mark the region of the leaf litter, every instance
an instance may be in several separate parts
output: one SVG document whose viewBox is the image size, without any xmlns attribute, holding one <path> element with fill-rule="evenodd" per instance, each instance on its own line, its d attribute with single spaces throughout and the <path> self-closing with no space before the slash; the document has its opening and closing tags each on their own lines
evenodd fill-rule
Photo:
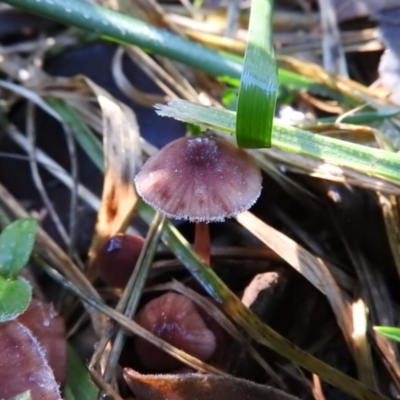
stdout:
<svg viewBox="0 0 400 400">
<path fill-rule="evenodd" d="M 391 293 L 387 277 L 382 274 L 374 275 L 375 262 L 368 263 L 357 251 L 357 242 L 353 247 L 344 230 L 341 234 L 350 254 L 350 262 L 329 250 L 331 236 L 325 232 L 319 233 L 311 232 L 317 240 L 322 241 L 323 254 L 313 254 L 306 248 L 309 244 L 305 238 L 311 227 L 299 217 L 290 220 L 294 224 L 298 224 L 300 232 L 305 232 L 303 237 L 292 233 L 295 230 L 267 214 L 257 218 L 249 214 L 240 215 L 238 219 L 244 229 L 239 231 L 238 238 L 247 244 L 253 240 L 253 234 L 275 251 L 293 268 L 297 269 L 321 292 L 326 296 L 336 315 L 329 320 L 337 321 L 357 366 L 356 377 L 367 383 L 380 379 L 374 371 L 374 365 L 382 365 L 370 357 L 371 345 L 377 345 L 381 356 L 385 361 L 385 370 L 395 386 L 399 384 L 399 377 L 396 351 L 390 343 L 377 334 L 368 334 L 371 324 L 382 323 L 399 323 L 394 305 L 396 301 Z M 136 127 L 131 131 L 135 132 L 135 137 L 127 140 L 122 134 L 110 135 L 124 129 L 124 121 L 134 122 L 134 115 L 102 88 L 92 86 L 98 99 L 103 98 L 102 111 L 93 106 L 93 96 L 88 87 L 73 78 L 54 78 L 43 74 L 40 68 L 22 68 L 33 73 L 28 80 L 21 79 L 19 61 L 29 66 L 29 61 L 11 57 L 18 55 L 18 49 L 3 54 L 7 61 L 14 61 L 14 64 L 2 64 L 3 70 L 19 84 L 2 83 L 11 106 L 16 99 L 28 98 L 55 118 L 60 119 L 45 103 L 48 96 L 59 96 L 77 111 L 79 117 L 98 134 L 103 120 L 107 128 L 104 133 L 117 142 L 105 142 L 105 156 L 114 162 L 112 169 L 108 163 L 102 201 L 98 193 L 94 194 L 62 167 L 53 160 L 39 147 L 32 150 L 31 143 L 9 123 L 5 132 L 11 137 L 32 157 L 37 158 L 38 162 L 71 190 L 75 190 L 80 200 L 88 203 L 98 214 L 97 240 L 101 240 L 127 228 L 129 219 L 135 209 L 137 198 L 132 186 L 125 182 L 133 180 L 122 173 L 127 170 L 134 176 L 142 155 L 146 157 L 154 151 L 154 147 L 144 141 Z M 386 229 L 394 241 L 389 251 L 396 252 L 396 228 L 399 222 L 395 211 L 398 188 L 393 182 L 375 178 L 349 169 L 343 169 L 336 174 L 332 165 L 324 165 L 314 160 L 310 161 L 293 154 L 272 151 L 268 156 L 262 152 L 257 152 L 256 158 L 262 163 L 263 157 L 274 165 L 277 176 L 287 193 L 295 193 L 295 184 L 310 191 L 309 177 L 339 182 L 348 187 L 362 187 L 373 196 L 374 190 L 392 197 L 390 202 L 380 201 L 390 210 L 385 215 Z M 90 272 L 79 269 L 66 251 L 61 249 L 41 228 L 36 249 L 38 255 L 64 274 L 72 285 L 76 285 L 97 304 L 104 304 L 98 292 L 107 300 L 118 299 L 119 294 L 108 291 L 96 282 Z M 329 74 L 320 67 L 310 63 L 304 63 L 289 57 L 280 57 L 281 65 L 312 79 L 317 83 L 334 90 L 358 104 L 366 103 L 383 110 L 393 106 L 381 93 L 344 78 Z M 254 398 L 267 395 L 282 399 L 291 397 L 266 387 L 242 381 L 234 377 L 193 374 L 186 377 L 173 375 L 168 383 L 169 375 L 157 377 L 177 399 L 193 397 L 193 386 L 200 393 L 209 393 L 208 383 L 213 388 L 239 388 L 247 394 L 254 392 Z M 151 20 L 158 21 L 168 15 L 169 21 L 184 21 L 177 18 L 179 14 L 187 16 L 187 8 L 165 5 L 166 15 L 154 3 Z M 1 206 L 16 217 L 28 215 L 8 191 L 1 187 Z M 197 81 L 189 78 L 189 91 L 180 90 L 179 96 L 192 100 L 204 90 Z M 237 282 L 230 282 L 236 293 L 243 291 L 250 280 L 246 274 L 247 258 L 236 276 L 237 281 L 243 279 L 243 284 L 238 287 Z M 96 331 L 100 336 L 106 325 L 102 315 L 87 307 Z M 287 381 L 290 375 L 283 372 L 291 364 L 263 355 L 276 366 L 279 374 Z M 150 382 L 153 377 L 131 372 L 124 372 L 138 381 Z M 189 287 L 195 285 L 192 279 L 178 268 L 178 275 Z M 120 152 L 111 146 L 126 147 L 127 141 L 131 147 L 127 156 L 119 158 Z M 101 376 L 106 366 L 101 364 L 93 366 L 93 376 Z M 229 279 L 224 266 L 215 265 L 216 271 Z M 348 134 L 348 127 L 336 125 L 335 129 L 343 135 Z M 325 223 L 333 232 L 337 227 L 332 220 L 326 219 Z M 103 223 L 101 219 L 110 213 L 112 208 L 117 214 Z M 111 203 L 104 200 L 115 190 L 118 194 Z M 294 41 L 296 27 L 293 31 L 286 32 L 286 37 Z M 309 97 L 310 104 L 324 106 L 325 99 L 316 103 Z M 386 133 L 384 123 L 373 127 Z M 305 377 L 311 386 L 317 386 L 316 380 Z M 227 233 L 218 238 L 225 247 Z M 170 281 L 170 276 L 161 274 L 163 283 Z M 311 190 L 316 198 L 322 199 L 321 192 Z M 106 384 L 102 386 L 111 391 L 119 388 Z M 266 222 L 272 222 L 279 227 L 272 230 Z M 277 13 L 277 21 L 284 15 L 284 10 Z M 304 97 L 300 102 L 304 108 L 308 99 Z M 328 133 L 333 130 L 331 126 L 321 131 Z M 398 122 L 395 117 L 390 119 L 395 127 Z M 361 290 L 354 292 L 354 281 Z M 321 38 L 328 40 L 327 34 L 325 30 Z M 146 388 L 146 397 L 154 389 Z M 294 178 L 299 172 L 305 179 Z M 279 191 L 273 184 L 268 190 Z M 330 345 L 338 347 L 337 341 L 331 341 Z M 260 381 L 265 382 L 268 378 L 263 374 Z M 215 44 L 222 47 L 222 38 Z M 109 308 L 108 315 L 117 315 Z M 369 369 L 362 371 L 362 365 L 367 365 Z M 294 328 L 298 322 L 293 315 Z M 294 333 L 291 329 L 287 329 L 286 334 Z M 62 43 L 61 37 L 56 37 L 58 43 Z M 322 386 L 322 392 L 327 392 L 326 386 Z M 310 13 L 307 20 L 316 16 Z M 282 209 L 287 201 L 282 199 Z M 280 301 L 285 302 L 285 293 Z M 305 199 L 300 195 L 299 203 Z M 172 355 L 176 350 L 169 348 Z M 314 290 L 310 284 L 307 290 Z M 340 106 L 347 107 L 346 101 Z M 86 312 L 79 310 L 83 317 Z M 211 81 L 217 91 L 218 86 Z M 200 367 L 195 362 L 192 367 Z M 120 322 L 127 321 L 118 317 Z M 308 22 L 302 28 L 308 28 Z M 191 36 L 196 37 L 192 29 Z M 236 332 L 236 338 L 242 338 Z M 305 16 L 297 11 L 298 16 Z M 357 328 L 357 335 L 352 331 Z M 155 340 L 160 347 L 164 346 Z M 172 284 L 170 288 L 178 288 Z M 207 5 L 204 10 L 210 10 Z M 100 141 L 100 136 L 94 137 Z M 381 227 L 381 233 L 386 231 Z"/>
</svg>

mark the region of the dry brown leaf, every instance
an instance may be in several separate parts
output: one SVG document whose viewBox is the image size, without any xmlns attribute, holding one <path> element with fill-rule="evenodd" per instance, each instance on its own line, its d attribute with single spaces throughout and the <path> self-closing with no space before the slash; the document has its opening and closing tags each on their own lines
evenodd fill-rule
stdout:
<svg viewBox="0 0 400 400">
<path fill-rule="evenodd" d="M 228 376 L 221 376 L 209 374 L 190 373 L 188 374 L 177 374 L 143 375 L 131 369 L 124 369 L 124 375 L 125 379 L 132 390 L 141 400 L 244 400 L 295 400 L 298 399 L 284 392 L 268 386 L 254 383 L 246 380 Z"/>
<path fill-rule="evenodd" d="M 122 103 L 116 100 L 107 92 L 87 79 L 88 84 L 95 93 L 102 109 L 105 163 L 105 173 L 101 205 L 98 214 L 95 234 L 89 253 L 90 262 L 94 260 L 97 250 L 111 237 L 125 228 L 138 202 L 138 198 L 132 181 L 141 163 L 141 153 L 139 128 L 133 111 Z M 130 156 L 120 155 L 128 151 Z"/>
</svg>

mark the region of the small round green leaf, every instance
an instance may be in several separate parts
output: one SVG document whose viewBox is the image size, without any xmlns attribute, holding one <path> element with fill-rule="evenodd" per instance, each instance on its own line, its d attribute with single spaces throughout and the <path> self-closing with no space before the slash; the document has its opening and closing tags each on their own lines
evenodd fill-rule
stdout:
<svg viewBox="0 0 400 400">
<path fill-rule="evenodd" d="M 6 280 L 0 276 L 0 322 L 6 322 L 14 319 L 25 311 L 29 305 L 32 297 L 32 290 L 28 281 L 20 279 L 11 281 Z"/>
<path fill-rule="evenodd" d="M 7 279 L 14 278 L 16 277 L 27 263 L 30 257 L 35 241 L 38 223 L 35 219 L 20 219 L 7 226 L 0 235 L 0 276 Z"/>
</svg>

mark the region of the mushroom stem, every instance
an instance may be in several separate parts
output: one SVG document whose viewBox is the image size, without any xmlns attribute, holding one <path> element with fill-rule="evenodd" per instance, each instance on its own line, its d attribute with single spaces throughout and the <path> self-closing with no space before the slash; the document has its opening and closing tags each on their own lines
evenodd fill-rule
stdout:
<svg viewBox="0 0 400 400">
<path fill-rule="evenodd" d="M 200 258 L 204 261 L 204 263 L 210 266 L 210 238 L 209 227 L 208 223 L 202 222 L 197 222 L 195 225 L 195 244 L 194 242 L 195 251 Z"/>
</svg>

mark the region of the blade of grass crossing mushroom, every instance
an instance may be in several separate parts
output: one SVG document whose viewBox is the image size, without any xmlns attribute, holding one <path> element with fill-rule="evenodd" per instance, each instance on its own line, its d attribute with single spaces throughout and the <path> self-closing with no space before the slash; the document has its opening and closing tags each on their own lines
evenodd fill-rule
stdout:
<svg viewBox="0 0 400 400">
<path fill-rule="evenodd" d="M 271 147 L 271 132 L 278 90 L 278 78 L 272 41 L 272 0 L 253 0 L 251 5 L 248 42 L 246 49 L 239 93 L 236 121 L 236 139 L 239 147 L 254 148 Z"/>
<path fill-rule="evenodd" d="M 148 273 L 151 267 L 163 229 L 165 218 L 161 214 L 156 213 L 145 242 L 131 277 L 117 307 L 117 311 L 123 311 L 127 317 L 132 318 L 136 312 L 146 281 Z M 104 381 L 109 382 L 114 372 L 122 351 L 126 336 L 124 331 L 119 330 L 114 340 L 112 350 L 104 374 Z"/>
<path fill-rule="evenodd" d="M 322 379 L 357 399 L 362 400 L 389 400 L 385 396 L 378 393 L 372 389 L 319 360 L 294 345 L 260 320 L 252 311 L 245 307 L 242 303 L 219 278 L 212 269 L 206 266 L 193 251 L 184 237 L 171 225 L 171 224 L 166 223 L 162 239 L 166 245 L 185 266 L 212 297 L 219 302 L 227 314 L 237 323 L 256 341 L 268 347 L 302 367 L 319 375 Z M 140 203 L 139 212 L 142 218 L 148 223 L 152 220 L 154 212 L 150 207 Z"/>
<path fill-rule="evenodd" d="M 112 319 L 121 325 L 124 329 L 129 331 L 148 341 L 152 344 L 162 349 L 169 354 L 197 370 L 208 373 L 213 373 L 219 375 L 226 375 L 226 373 L 212 366 L 207 364 L 188 354 L 183 351 L 176 348 L 139 325 L 135 321 L 116 311 L 112 308 L 104 304 L 101 300 L 89 295 L 64 277 L 54 269 L 47 264 L 42 262 L 40 266 L 46 273 L 65 288 L 71 291 L 88 305 L 93 307 L 96 310 Z"/>
<path fill-rule="evenodd" d="M 273 128 L 272 144 L 286 151 L 309 156 L 317 158 L 327 162 L 361 171 L 370 175 L 387 177 L 394 181 L 400 182 L 400 155 L 387 151 L 368 147 L 316 134 L 285 124 L 279 120 L 275 118 Z M 229 133 L 235 133 L 235 112 L 217 109 L 196 104 L 181 100 L 173 99 L 166 105 L 157 105 L 156 108 L 159 115 L 166 116 L 208 128 Z"/>
</svg>

